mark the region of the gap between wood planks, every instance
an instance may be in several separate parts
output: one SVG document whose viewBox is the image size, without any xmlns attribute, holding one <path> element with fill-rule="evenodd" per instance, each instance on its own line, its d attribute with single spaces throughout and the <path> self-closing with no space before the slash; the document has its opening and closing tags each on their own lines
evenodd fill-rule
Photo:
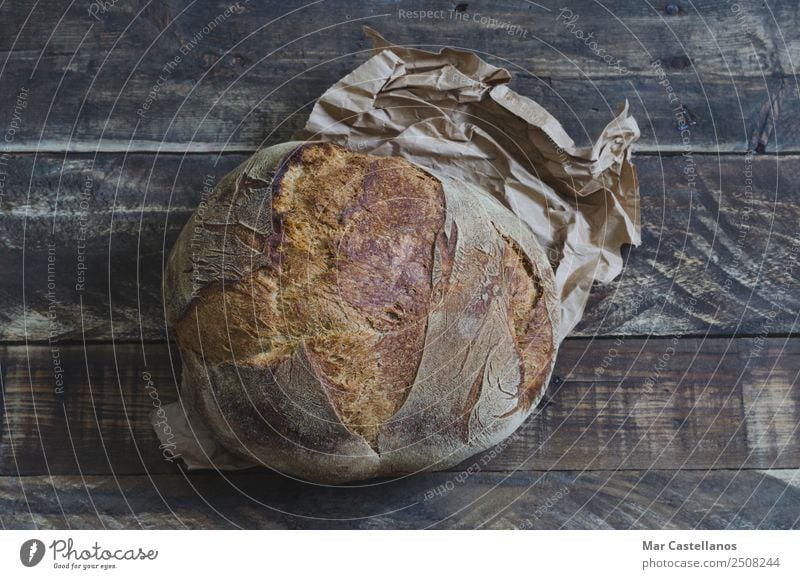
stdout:
<svg viewBox="0 0 800 579">
<path fill-rule="evenodd" d="M 532 477 L 548 474 L 572 474 L 591 473 L 596 475 L 622 473 L 648 472 L 671 473 L 689 472 L 694 473 L 708 472 L 713 473 L 761 472 L 769 475 L 781 477 L 792 481 L 792 485 L 800 489 L 800 468 L 762 468 L 754 467 L 730 468 L 679 468 L 625 469 L 621 468 L 613 469 L 552 469 L 546 470 L 505 468 L 505 469 L 487 467 L 480 470 L 481 473 L 501 474 L 528 474 Z M 251 470 L 241 471 L 222 471 L 206 470 L 190 471 L 182 469 L 173 473 L 156 472 L 152 473 L 113 473 L 114 477 L 121 479 L 127 478 L 168 477 L 185 478 L 215 476 L 222 474 L 240 476 L 249 474 L 261 476 L 271 476 L 280 477 L 285 476 L 278 472 L 263 468 L 256 468 Z M 60 474 L 0 474 L 0 479 L 41 480 L 64 478 L 99 477 L 111 476 L 111 474 L 96 474 L 85 473 L 72 475 Z M 463 471 L 456 466 L 448 469 L 419 474 L 448 476 Z"/>
<path fill-rule="evenodd" d="M 85 340 L 71 339 L 58 340 L 58 345 L 67 347 L 92 346 L 133 346 L 140 345 L 147 346 L 163 344 L 165 340 L 153 339 L 139 340 L 128 338 L 113 340 L 105 339 L 93 339 L 88 336 Z M 752 333 L 738 333 L 734 335 L 710 335 L 676 332 L 681 338 L 714 340 L 727 339 L 753 339 L 757 338 L 772 339 L 787 339 L 800 338 L 800 329 L 796 332 Z M 661 340 L 672 338 L 669 334 L 604 334 L 595 336 L 578 335 L 566 337 L 565 342 L 612 342 L 619 339 L 634 341 Z M 0 340 L 0 346 L 21 347 L 29 346 L 31 347 L 47 345 L 49 341 L 39 338 L 28 340 Z M 169 339 L 169 343 L 173 344 L 175 340 Z"/>
<path fill-rule="evenodd" d="M 42 154 L 82 155 L 95 154 L 173 154 L 200 155 L 217 154 L 221 155 L 252 154 L 258 150 L 251 147 L 232 146 L 221 149 L 218 143 L 208 143 L 196 142 L 188 144 L 182 143 L 136 141 L 132 143 L 127 141 L 104 140 L 102 146 L 87 143 L 54 141 L 50 142 L 45 140 L 40 143 L 27 145 L 17 145 L 13 148 L 4 149 L 4 153 L 13 154 Z M 667 157 L 684 155 L 685 149 L 680 145 L 665 145 L 657 147 L 634 145 L 633 156 L 660 156 Z M 696 156 L 745 156 L 748 152 L 738 148 L 738 143 L 726 143 L 716 149 L 693 147 L 691 153 Z M 800 148 L 764 151 L 752 149 L 757 157 L 778 157 L 782 158 L 800 156 Z"/>
</svg>

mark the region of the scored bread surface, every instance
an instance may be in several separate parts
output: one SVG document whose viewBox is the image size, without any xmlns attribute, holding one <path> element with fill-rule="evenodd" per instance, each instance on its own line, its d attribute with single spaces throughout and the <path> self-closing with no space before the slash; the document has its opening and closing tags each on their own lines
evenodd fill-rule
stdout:
<svg viewBox="0 0 800 579">
<path fill-rule="evenodd" d="M 558 310 L 550 267 L 532 233 L 501 204 L 477 188 L 428 172 L 402 159 L 350 152 L 334 144 L 289 144 L 259 153 L 221 181 L 202 216 L 184 229 L 169 260 L 165 280 L 166 310 L 184 358 L 184 394 L 227 450 L 297 476 L 331 482 L 449 466 L 509 436 L 536 404 L 552 371 Z"/>
</svg>

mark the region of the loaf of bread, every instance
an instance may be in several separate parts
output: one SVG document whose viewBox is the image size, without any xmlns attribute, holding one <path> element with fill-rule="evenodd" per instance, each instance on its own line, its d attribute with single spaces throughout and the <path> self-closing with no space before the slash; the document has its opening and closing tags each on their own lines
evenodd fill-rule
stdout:
<svg viewBox="0 0 800 579">
<path fill-rule="evenodd" d="M 551 267 L 531 231 L 496 199 L 475 187 L 420 168 L 400 158 L 370 156 L 325 143 L 288 143 L 261 150 L 223 179 L 185 227 L 171 253 L 163 281 L 167 318 L 181 351 L 184 377 L 181 394 L 223 447 L 235 455 L 292 475 L 319 482 L 337 482 L 450 467 L 510 436 L 536 405 L 547 385 L 556 355 L 559 308 Z"/>
</svg>

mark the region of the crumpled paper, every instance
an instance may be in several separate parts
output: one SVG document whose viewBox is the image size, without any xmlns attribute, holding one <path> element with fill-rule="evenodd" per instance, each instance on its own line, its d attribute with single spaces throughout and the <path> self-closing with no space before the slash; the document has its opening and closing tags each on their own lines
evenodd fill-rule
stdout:
<svg viewBox="0 0 800 579">
<path fill-rule="evenodd" d="M 364 29 L 375 45 L 374 56 L 330 88 L 317 102 L 304 128 L 294 136 L 296 140 L 330 141 L 354 150 L 384 156 L 401 156 L 419 165 L 470 182 L 493 194 L 530 227 L 550 257 L 561 302 L 560 343 L 581 320 L 593 282 L 611 282 L 622 270 L 621 245 L 640 243 L 639 194 L 635 169 L 630 160 L 631 146 L 640 135 L 636 121 L 629 115 L 627 101 L 591 147 L 577 147 L 557 120 L 538 103 L 509 89 L 510 73 L 487 63 L 471 52 L 446 48 L 437 53 L 391 45 L 374 30 Z M 233 455 L 220 445 L 187 404 L 178 403 L 167 405 L 152 419 L 162 445 L 171 460 L 180 457 L 188 469 L 236 470 L 261 465 Z"/>
<path fill-rule="evenodd" d="M 420 165 L 473 183 L 492 193 L 532 229 L 551 259 L 561 300 L 560 342 L 581 319 L 593 282 L 609 283 L 622 271 L 621 245 L 640 243 L 639 194 L 635 169 L 630 160 L 632 144 L 641 136 L 635 119 L 629 115 L 627 101 L 591 147 L 578 148 L 557 120 L 539 104 L 507 87 L 512 77 L 506 70 L 487 63 L 471 52 L 446 48 L 437 53 L 391 45 L 373 29 L 364 29 L 375 45 L 375 55 L 328 90 L 316 104 L 304 129 L 294 136 L 298 140 L 325 140 L 370 154 L 400 156 Z"/>
</svg>

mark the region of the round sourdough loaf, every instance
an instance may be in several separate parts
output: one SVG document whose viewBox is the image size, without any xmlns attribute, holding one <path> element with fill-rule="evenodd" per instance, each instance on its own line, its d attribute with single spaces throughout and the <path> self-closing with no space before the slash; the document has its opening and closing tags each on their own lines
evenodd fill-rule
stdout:
<svg viewBox="0 0 800 579">
<path fill-rule="evenodd" d="M 551 267 L 530 229 L 495 199 L 479 189 L 395 157 L 377 157 L 322 143 L 288 143 L 261 150 L 222 180 L 184 228 L 168 260 L 164 279 L 165 311 L 182 353 L 184 378 L 181 397 L 193 407 L 221 445 L 235 455 L 311 481 L 336 482 L 450 467 L 508 437 L 536 406 L 548 382 L 556 355 L 559 308 Z"/>
</svg>

